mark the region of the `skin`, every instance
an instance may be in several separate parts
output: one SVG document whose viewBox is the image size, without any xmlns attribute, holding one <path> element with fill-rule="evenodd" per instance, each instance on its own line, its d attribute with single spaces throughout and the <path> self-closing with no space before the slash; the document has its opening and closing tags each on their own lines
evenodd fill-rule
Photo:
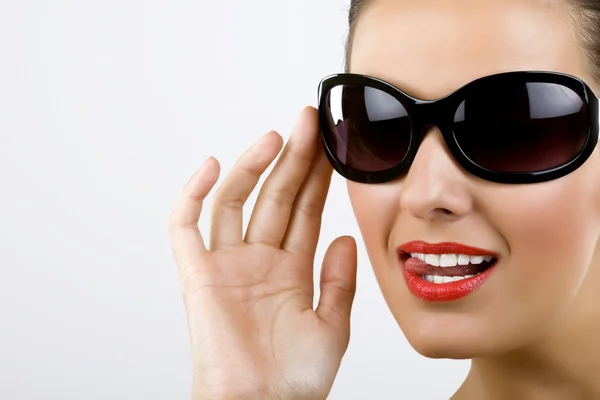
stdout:
<svg viewBox="0 0 600 400">
<path fill-rule="evenodd" d="M 282 137 L 270 131 L 241 156 L 214 195 L 210 246 L 198 230 L 198 221 L 206 197 L 218 179 L 220 166 L 214 158 L 208 159 L 185 186 L 170 219 L 170 230 L 187 312 L 194 366 L 192 399 L 196 400 L 271 399 L 283 400 L 296 399 L 308 400 L 325 399 L 330 390 L 349 342 L 350 328 L 350 312 L 356 288 L 356 244 L 352 238 L 341 236 L 330 245 L 322 264 L 318 307 L 313 310 L 313 265 L 324 204 L 333 171 L 325 157 L 318 131 L 317 111 L 309 106 L 301 114 L 298 123 L 276 165 L 261 189 L 245 235 L 242 230 L 242 207 L 264 171 L 282 149 Z"/>
<path fill-rule="evenodd" d="M 468 379 L 455 398 L 566 398 L 570 399 L 600 397 L 600 385 L 595 377 L 600 376 L 600 300 L 598 242 L 600 231 L 600 157 L 598 149 L 581 169 L 561 179 L 535 185 L 504 185 L 484 181 L 469 174 L 453 159 L 439 131 L 435 127 L 428 132 L 408 173 L 401 179 L 381 185 L 370 185 L 348 182 L 348 190 L 367 250 L 384 296 L 393 314 L 412 346 L 424 356 L 435 358 L 473 358 L 473 367 Z M 358 20 L 349 72 L 371 75 L 386 80 L 421 100 L 439 98 L 477 78 L 499 72 L 519 70 L 544 70 L 564 72 L 581 78 L 597 89 L 578 43 L 566 3 L 557 1 L 552 5 L 523 0 L 442 2 L 429 0 L 421 1 L 378 0 L 369 5 Z M 414 239 L 432 243 L 449 241 L 462 243 L 499 253 L 501 262 L 487 282 L 466 298 L 449 303 L 430 303 L 414 297 L 408 290 L 398 266 L 396 247 Z"/>
<path fill-rule="evenodd" d="M 432 358 L 473 358 L 471 373 L 453 399 L 591 399 L 600 397 L 600 289 L 600 246 L 600 155 L 597 149 L 584 166 L 562 179 L 535 185 L 502 185 L 481 180 L 468 174 L 453 160 L 436 128 L 429 130 L 407 175 L 392 182 L 370 186 L 348 182 L 348 190 L 367 250 L 388 306 L 416 352 Z M 316 109 L 307 107 L 301 114 L 289 141 L 281 152 L 283 141 L 277 133 L 269 132 L 239 158 L 214 194 L 210 234 L 202 236 L 197 225 L 205 200 L 218 180 L 221 165 L 211 157 L 185 186 L 170 219 L 170 230 L 185 302 L 193 354 L 193 399 L 326 399 L 349 341 L 351 308 L 356 286 L 356 246 L 353 238 L 341 237 L 331 244 L 323 261 L 318 306 L 313 308 L 313 265 L 323 210 L 332 172 L 321 146 Z M 566 3 L 525 0 L 480 1 L 374 0 L 365 8 L 356 28 L 350 71 L 379 77 L 422 99 L 439 98 L 478 77 L 498 72 L 526 69 L 552 70 L 577 75 L 598 90 L 580 48 Z M 489 280 L 467 297 L 450 303 L 427 303 L 409 294 L 397 263 L 396 246 L 413 240 L 458 242 L 499 252 L 501 261 Z M 245 235 L 242 229 L 242 207 L 266 169 L 281 151 L 279 159 L 261 189 Z"/>
</svg>

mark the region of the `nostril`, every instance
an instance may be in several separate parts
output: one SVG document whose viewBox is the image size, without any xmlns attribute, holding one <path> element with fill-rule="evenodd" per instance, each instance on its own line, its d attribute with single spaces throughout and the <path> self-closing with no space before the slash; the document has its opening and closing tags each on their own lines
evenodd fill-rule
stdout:
<svg viewBox="0 0 600 400">
<path fill-rule="evenodd" d="M 451 210 L 444 208 L 437 208 L 433 211 L 440 214 L 449 216 L 454 214 Z"/>
</svg>

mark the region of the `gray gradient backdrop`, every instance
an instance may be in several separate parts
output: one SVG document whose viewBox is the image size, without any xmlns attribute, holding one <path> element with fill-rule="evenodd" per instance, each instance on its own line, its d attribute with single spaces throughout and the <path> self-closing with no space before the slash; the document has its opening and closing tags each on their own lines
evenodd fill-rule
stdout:
<svg viewBox="0 0 600 400">
<path fill-rule="evenodd" d="M 277 129 L 287 138 L 298 113 L 305 104 L 315 105 L 318 80 L 342 69 L 348 1 L 338 0 L 162 0 L 53 0 L 0 0 L 0 399 L 104 400 L 109 399 L 189 399 L 191 364 L 185 313 L 167 230 L 167 219 L 180 188 L 208 155 L 217 156 L 226 172 L 240 153 L 268 129 Z M 359 240 L 359 286 L 353 315 L 351 343 L 330 399 L 448 399 L 466 375 L 469 361 L 426 360 L 411 349 L 391 316 L 377 286 L 363 246 Z M 359 235 L 342 179 L 336 175 L 325 214 L 318 261 L 330 241 L 341 234 Z M 209 222 L 206 218 L 200 222 L 205 233 Z"/>
</svg>

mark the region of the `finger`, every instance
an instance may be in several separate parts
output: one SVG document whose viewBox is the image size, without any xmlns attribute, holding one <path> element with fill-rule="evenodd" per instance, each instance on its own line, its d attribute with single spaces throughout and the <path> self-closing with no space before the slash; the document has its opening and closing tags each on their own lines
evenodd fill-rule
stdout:
<svg viewBox="0 0 600 400">
<path fill-rule="evenodd" d="M 306 107 L 301 114 L 288 143 L 285 147 L 276 165 L 260 191 L 259 195 L 250 220 L 245 239 L 246 243 L 255 243 L 259 242 L 279 247 L 284 236 L 289 221 L 291 210 L 297 194 L 310 168 L 318 141 L 318 131 L 317 110 L 311 107 Z"/>
<path fill-rule="evenodd" d="M 341 334 L 349 340 L 350 324 L 350 314 L 356 290 L 357 256 L 356 243 L 352 237 L 340 237 L 333 242 L 328 249 L 324 258 L 321 272 L 320 291 L 320 297 L 316 312 L 320 318 L 324 320 Z"/>
<path fill-rule="evenodd" d="M 325 154 L 321 145 L 310 172 L 299 193 L 295 203 L 293 206 L 292 213 L 282 245 L 282 248 L 295 254 L 302 254 L 314 257 L 319 238 L 323 211 L 330 185 L 333 170 Z"/>
<path fill-rule="evenodd" d="M 176 203 L 174 210 L 171 215 L 169 225 L 173 248 L 176 260 L 180 269 L 193 264 L 197 260 L 207 251 L 198 226 L 199 217 L 201 213 L 204 200 L 217 181 L 219 176 L 220 168 L 218 161 L 210 157 L 192 177 L 184 187 Z"/>
<path fill-rule="evenodd" d="M 280 152 L 283 145 L 283 139 L 275 132 L 271 131 L 262 137 L 247 150 L 236 162 L 231 171 L 215 194 L 213 201 L 213 209 L 211 221 L 211 235 L 210 248 L 214 249 L 224 246 L 242 242 L 243 228 L 243 207 L 264 172 Z"/>
</svg>

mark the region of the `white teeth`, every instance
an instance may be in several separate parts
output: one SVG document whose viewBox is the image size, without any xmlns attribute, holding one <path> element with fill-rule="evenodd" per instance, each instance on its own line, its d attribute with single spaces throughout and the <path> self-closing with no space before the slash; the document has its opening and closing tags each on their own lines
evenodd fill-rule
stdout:
<svg viewBox="0 0 600 400">
<path fill-rule="evenodd" d="M 458 256 L 455 254 L 442 254 L 440 257 L 440 266 L 445 267 L 456 266 L 458 261 Z"/>
<path fill-rule="evenodd" d="M 458 265 L 468 265 L 470 261 L 470 257 L 468 255 L 460 254 L 459 253 L 458 260 Z"/>
<path fill-rule="evenodd" d="M 419 259 L 427 264 L 434 266 L 449 267 L 453 267 L 458 265 L 479 264 L 492 261 L 494 257 L 490 255 L 482 256 L 471 256 L 463 254 L 433 254 L 411 253 L 411 256 Z"/>
<path fill-rule="evenodd" d="M 421 276 L 421 278 L 429 282 L 437 284 L 442 284 L 457 281 L 468 279 L 473 277 L 477 275 L 457 276 L 443 276 L 431 275 L 427 275 L 425 276 Z"/>
<path fill-rule="evenodd" d="M 425 263 L 426 263 L 433 266 L 440 266 L 440 255 L 436 254 L 426 254 L 425 257 Z"/>
<path fill-rule="evenodd" d="M 470 263 L 473 264 L 481 264 L 484 260 L 484 256 L 471 256 L 470 259 Z"/>
</svg>

